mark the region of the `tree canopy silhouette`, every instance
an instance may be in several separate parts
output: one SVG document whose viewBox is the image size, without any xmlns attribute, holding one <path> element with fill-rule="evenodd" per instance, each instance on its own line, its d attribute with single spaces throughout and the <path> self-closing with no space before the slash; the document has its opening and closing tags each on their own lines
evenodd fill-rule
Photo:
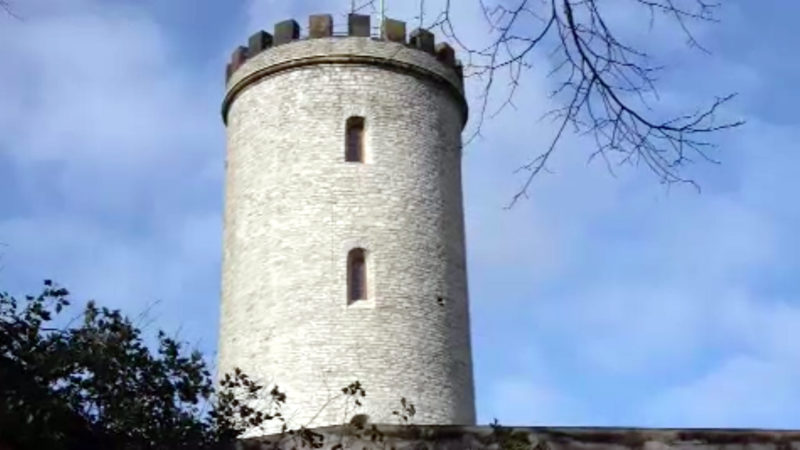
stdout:
<svg viewBox="0 0 800 450">
<path fill-rule="evenodd" d="M 147 345 L 139 328 L 119 311 L 98 306 L 90 301 L 77 317 L 67 321 L 63 314 L 69 306 L 68 291 L 46 280 L 40 295 L 18 299 L 4 291 L 0 295 L 0 447 L 63 449 L 195 449 L 210 448 L 232 442 L 244 431 L 270 420 L 281 420 L 279 407 L 286 397 L 275 388 L 269 393 L 238 370 L 222 377 L 216 390 L 206 361 L 200 353 L 159 331 L 154 346 Z M 264 398 L 264 394 L 274 403 L 256 411 L 247 405 L 246 399 Z"/>
</svg>

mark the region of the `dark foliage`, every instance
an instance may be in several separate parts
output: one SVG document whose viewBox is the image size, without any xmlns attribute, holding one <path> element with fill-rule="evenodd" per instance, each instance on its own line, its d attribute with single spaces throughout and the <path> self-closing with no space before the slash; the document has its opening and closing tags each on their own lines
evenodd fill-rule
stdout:
<svg viewBox="0 0 800 450">
<path fill-rule="evenodd" d="M 282 420 L 278 411 L 286 397 L 275 388 L 267 396 L 272 414 L 251 409 L 246 403 L 260 395 L 262 388 L 239 371 L 223 377 L 217 393 L 207 365 L 200 352 L 188 350 L 185 345 L 159 331 L 153 350 L 144 343 L 141 331 L 119 311 L 100 307 L 90 301 L 79 316 L 62 326 L 53 325 L 61 322 L 69 304 L 67 291 L 46 280 L 42 293 L 19 300 L 5 292 L 0 295 L 0 447 L 50 449 L 198 449 L 224 445 L 233 441 L 241 432 L 270 420 Z"/>
</svg>

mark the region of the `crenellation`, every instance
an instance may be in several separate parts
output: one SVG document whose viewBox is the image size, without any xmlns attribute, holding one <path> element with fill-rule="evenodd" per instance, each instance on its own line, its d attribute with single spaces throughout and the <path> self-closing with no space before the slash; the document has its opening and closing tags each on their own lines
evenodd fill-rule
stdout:
<svg viewBox="0 0 800 450">
<path fill-rule="evenodd" d="M 282 45 L 293 41 L 299 39 L 300 35 L 300 28 L 298 23 L 292 19 L 279 22 L 274 25 L 274 45 Z"/>
<path fill-rule="evenodd" d="M 248 58 L 252 57 L 265 50 L 272 46 L 273 42 L 273 36 L 270 34 L 262 30 L 252 34 L 248 40 L 248 49 L 247 56 Z"/>
<path fill-rule="evenodd" d="M 383 37 L 388 40 L 393 42 L 397 42 L 406 45 L 406 22 L 388 18 L 384 19 L 383 32 Z"/>
<path fill-rule="evenodd" d="M 355 37 L 371 37 L 370 19 L 370 15 L 350 14 L 348 16 L 348 36 Z"/>
<path fill-rule="evenodd" d="M 436 44 L 435 49 L 435 53 L 438 60 L 445 64 L 449 66 L 455 66 L 455 52 L 453 48 L 448 44 L 443 42 Z"/>
<path fill-rule="evenodd" d="M 458 75 L 454 67 L 444 64 L 429 53 L 412 49 L 392 41 L 357 37 L 339 38 L 332 38 L 299 40 L 289 45 L 276 46 L 251 58 L 240 68 L 232 73 L 227 82 L 228 91 L 222 107 L 223 120 L 227 120 L 227 112 L 231 103 L 239 93 L 263 77 L 270 77 L 281 71 L 292 70 L 298 66 L 321 64 L 331 64 L 335 67 L 366 64 L 378 65 L 405 73 L 423 77 L 446 87 L 463 106 L 463 122 L 467 120 L 466 102 L 463 98 L 463 81 Z"/>
<path fill-rule="evenodd" d="M 237 69 L 246 61 L 247 57 L 247 53 L 248 51 L 246 47 L 242 46 L 238 46 L 233 52 L 231 56 L 230 68 L 231 72 L 235 71 Z"/>
<path fill-rule="evenodd" d="M 331 37 L 333 33 L 333 19 L 331 15 L 327 14 L 317 14 L 309 16 L 309 38 L 313 39 L 318 38 Z"/>
<path fill-rule="evenodd" d="M 387 41 L 396 43 L 434 55 L 443 64 L 455 70 L 460 70 L 454 64 L 454 59 L 445 54 L 442 58 L 438 53 L 440 46 L 436 45 L 434 34 L 428 30 L 417 28 L 407 36 L 405 22 L 385 17 L 380 33 L 376 36 L 372 36 L 371 19 L 369 15 L 357 14 L 349 14 L 347 20 L 347 31 L 345 36 L 335 34 L 333 18 L 330 14 L 313 14 L 308 17 L 308 32 L 307 39 L 350 38 L 367 38 Z M 274 33 L 270 34 L 262 30 L 255 33 L 248 39 L 247 51 L 237 54 L 236 60 L 232 60 L 230 69 L 226 68 L 226 82 L 233 74 L 247 60 L 272 47 L 285 45 L 303 39 L 300 26 L 297 21 L 290 19 L 279 22 L 274 25 Z M 458 79 L 463 79 L 463 73 Z"/>
<path fill-rule="evenodd" d="M 435 50 L 435 35 L 426 29 L 418 28 L 411 32 L 409 39 L 409 45 L 414 48 L 424 51 L 428 53 L 434 54 Z"/>
</svg>

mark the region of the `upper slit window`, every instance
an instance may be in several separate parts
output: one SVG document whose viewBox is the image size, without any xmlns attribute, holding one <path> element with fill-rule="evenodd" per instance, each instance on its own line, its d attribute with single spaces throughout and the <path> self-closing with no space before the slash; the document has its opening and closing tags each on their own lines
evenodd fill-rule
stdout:
<svg viewBox="0 0 800 450">
<path fill-rule="evenodd" d="M 348 162 L 364 162 L 364 129 L 365 122 L 363 117 L 354 116 L 347 119 L 346 126 L 346 133 L 345 160 Z"/>
<path fill-rule="evenodd" d="M 348 254 L 347 268 L 348 288 L 348 301 L 352 303 L 359 300 L 363 300 L 367 298 L 366 271 L 366 259 L 365 251 L 359 247 L 351 250 Z"/>
</svg>

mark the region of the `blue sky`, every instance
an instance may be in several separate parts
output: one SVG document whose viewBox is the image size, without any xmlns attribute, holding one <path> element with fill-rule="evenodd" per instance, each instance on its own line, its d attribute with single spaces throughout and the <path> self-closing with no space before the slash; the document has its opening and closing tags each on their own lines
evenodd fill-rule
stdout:
<svg viewBox="0 0 800 450">
<path fill-rule="evenodd" d="M 629 1 L 611 2 L 613 22 L 625 36 L 647 46 L 670 69 L 662 75 L 661 94 L 667 108 L 690 109 L 729 91 L 741 92 L 723 114 L 748 121 L 744 129 L 718 136 L 720 165 L 695 166 L 690 173 L 703 184 L 702 195 L 688 188 L 664 189 L 647 171 L 625 166 L 612 178 L 601 164 L 587 164 L 591 143 L 569 135 L 545 175 L 534 182 L 530 198 L 509 211 L 503 209 L 523 180 L 511 172 L 552 136 L 553 125 L 535 120 L 550 107 L 546 59 L 525 75 L 516 106 L 484 125 L 483 137 L 466 148 L 463 163 L 474 355 L 479 421 L 513 424 L 800 428 L 800 203 L 798 99 L 795 83 L 800 77 L 794 19 L 800 15 L 800 3 L 728 1 L 719 13 L 720 23 L 697 26 L 696 32 L 711 56 L 687 49 L 681 34 L 660 20 L 650 32 Z M 215 2 L 74 0 L 70 2 L 27 0 L 14 6 L 23 21 L 0 16 L 0 243 L 0 287 L 17 293 L 37 291 L 43 278 L 54 278 L 82 299 L 93 298 L 136 315 L 150 306 L 153 327 L 170 329 L 212 355 L 215 349 L 219 291 L 224 131 L 219 115 L 223 68 L 231 49 L 254 31 L 291 16 L 303 23 L 308 13 L 333 12 L 340 24 L 348 0 Z M 460 32 L 477 44 L 487 37 L 476 6 L 466 1 L 455 19 Z M 415 2 L 389 1 L 389 15 L 412 21 Z M 474 104 L 477 83 L 467 86 Z"/>
</svg>

